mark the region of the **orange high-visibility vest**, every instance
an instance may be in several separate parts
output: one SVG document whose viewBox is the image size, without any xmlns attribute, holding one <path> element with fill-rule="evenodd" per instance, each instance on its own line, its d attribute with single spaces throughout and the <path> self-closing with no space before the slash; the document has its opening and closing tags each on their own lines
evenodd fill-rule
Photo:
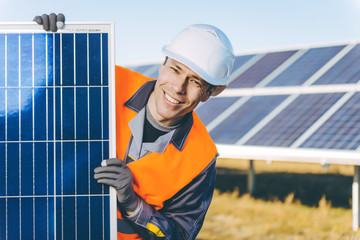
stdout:
<svg viewBox="0 0 360 240">
<path fill-rule="evenodd" d="M 189 183 L 206 168 L 216 155 L 217 150 L 205 127 L 194 111 L 193 114 L 193 124 L 184 145 L 183 149 L 180 151 L 170 142 L 163 153 L 150 153 L 128 165 L 133 175 L 134 183 L 134 189 L 141 198 L 158 210 L 162 208 L 165 201 L 169 199 Z M 125 102 L 134 95 L 141 86 L 146 82 L 153 79 L 144 76 L 140 74 L 118 66 L 116 66 L 116 130 L 116 140 L 117 158 L 126 159 L 126 152 L 129 142 L 131 136 L 131 132 L 128 124 L 130 120 L 134 118 L 137 113 L 125 106 Z M 118 239 L 142 239 L 136 234 L 122 234 L 120 229 L 118 229 Z M 122 219 L 120 211 L 118 209 L 118 218 Z"/>
</svg>

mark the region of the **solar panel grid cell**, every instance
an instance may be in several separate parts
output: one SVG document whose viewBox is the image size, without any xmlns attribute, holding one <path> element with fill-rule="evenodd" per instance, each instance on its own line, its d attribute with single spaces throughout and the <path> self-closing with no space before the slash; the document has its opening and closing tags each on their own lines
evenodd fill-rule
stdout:
<svg viewBox="0 0 360 240">
<path fill-rule="evenodd" d="M 61 46 L 59 50 L 61 51 L 60 57 L 61 61 L 60 65 L 61 69 L 66 71 L 61 71 L 60 79 L 59 83 L 61 84 L 58 86 L 74 86 L 74 35 L 69 33 L 65 33 L 60 35 Z M 66 88 L 63 89 L 66 90 Z"/>
<path fill-rule="evenodd" d="M 89 85 L 92 86 L 100 86 L 102 83 L 101 70 L 101 66 L 99 60 L 101 60 L 101 47 L 97 48 L 91 47 L 88 48 L 89 54 Z M 89 46 L 100 46 L 101 41 L 100 37 L 102 37 L 98 34 L 90 34 L 88 38 L 89 38 Z"/>
<path fill-rule="evenodd" d="M 21 86 L 32 86 L 32 62 L 33 64 L 32 57 L 32 34 L 23 34 L 20 36 L 21 44 L 21 50 L 20 48 L 21 56 L 21 63 L 20 61 L 21 69 Z"/>
<path fill-rule="evenodd" d="M 5 45 L 6 43 L 5 55 L 6 53 L 5 59 L 7 60 L 5 73 L 7 79 L 5 79 L 6 81 L 7 86 L 19 86 L 19 34 L 9 34 L 5 37 L 7 38 Z"/>
<path fill-rule="evenodd" d="M 4 104 L 0 104 L 0 142 L 3 141 L 5 141 L 5 116 L 4 118 L 5 112 L 5 89 L 0 87 L 0 102 Z"/>
<path fill-rule="evenodd" d="M 33 73 L 34 77 L 33 84 L 35 86 L 45 86 L 47 85 L 46 72 L 47 43 L 46 34 L 37 34 L 33 35 L 33 43 L 34 41 L 33 48 L 34 55 L 33 62 L 33 66 L 34 70 Z M 25 48 L 30 48 L 30 44 L 29 42 L 29 46 L 25 46 Z M 25 69 L 25 71 L 27 70 L 31 70 L 31 68 L 27 69 Z M 21 67 L 22 69 L 22 65 L 20 65 Z"/>
</svg>

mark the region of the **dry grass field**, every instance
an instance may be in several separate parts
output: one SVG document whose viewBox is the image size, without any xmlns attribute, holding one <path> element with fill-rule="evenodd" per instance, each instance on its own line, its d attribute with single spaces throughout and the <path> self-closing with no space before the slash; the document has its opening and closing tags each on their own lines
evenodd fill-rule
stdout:
<svg viewBox="0 0 360 240">
<path fill-rule="evenodd" d="M 351 189 L 353 170 L 353 166 L 332 165 L 324 169 L 320 164 L 309 164 L 274 162 L 269 164 L 263 161 L 255 161 L 256 183 L 256 188 L 252 197 L 246 191 L 247 172 L 249 161 L 243 160 L 219 159 L 217 165 L 217 175 L 216 190 L 202 229 L 197 239 L 202 240 L 212 239 L 267 240 L 303 240 L 335 240 L 360 239 L 360 232 L 352 231 Z"/>
</svg>

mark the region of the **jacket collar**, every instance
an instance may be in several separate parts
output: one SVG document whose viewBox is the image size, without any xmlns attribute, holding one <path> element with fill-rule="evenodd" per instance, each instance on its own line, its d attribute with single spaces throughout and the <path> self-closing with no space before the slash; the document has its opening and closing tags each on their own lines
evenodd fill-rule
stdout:
<svg viewBox="0 0 360 240">
<path fill-rule="evenodd" d="M 156 81 L 156 80 L 152 81 L 147 82 L 139 88 L 135 94 L 125 103 L 125 106 L 138 113 L 139 111 L 145 107 L 147 102 L 150 95 L 154 89 Z M 183 124 L 175 130 L 175 131 L 170 141 L 180 152 L 182 150 L 185 143 L 185 141 L 190 131 L 193 124 L 193 119 L 192 112 L 190 112 L 184 117 Z"/>
</svg>

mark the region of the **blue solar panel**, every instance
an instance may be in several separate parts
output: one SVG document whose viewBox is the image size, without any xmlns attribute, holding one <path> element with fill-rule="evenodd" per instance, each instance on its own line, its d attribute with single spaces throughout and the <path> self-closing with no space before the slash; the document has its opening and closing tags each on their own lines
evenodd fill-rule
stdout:
<svg viewBox="0 0 360 240">
<path fill-rule="evenodd" d="M 355 83 L 359 81 L 360 77 L 360 70 L 359 66 L 360 62 L 360 44 L 358 44 L 346 55 L 336 64 L 320 78 L 313 85 L 328 84 L 336 84 L 351 83 Z"/>
<path fill-rule="evenodd" d="M 346 103 L 313 134 L 301 145 L 301 147 L 308 148 L 318 148 L 335 149 L 339 149 L 356 150 L 360 145 L 360 93 L 355 93 Z"/>
<path fill-rule="evenodd" d="M 0 136 L 0 239 L 52 239 L 56 238 L 67 239 L 110 239 L 110 196 L 109 189 L 97 183 L 93 177 L 93 169 L 100 165 L 101 160 L 109 157 L 109 72 L 109 33 L 37 33 L 1 33 L 0 25 L 0 103 Z"/>
<path fill-rule="evenodd" d="M 268 86 L 297 86 L 301 85 L 308 79 L 325 64 L 340 51 L 345 47 L 343 46 L 331 46 L 333 47 L 328 47 L 314 48 L 310 49 L 301 57 L 267 85 Z"/>
<path fill-rule="evenodd" d="M 302 95 L 297 98 L 287 107 L 265 126 L 258 133 L 245 143 L 247 145 L 272 146 L 277 146 L 288 147 L 320 117 L 344 94 L 340 93 L 335 93 L 333 94 L 320 94 Z"/>
<path fill-rule="evenodd" d="M 256 85 L 279 66 L 297 51 L 285 51 L 287 52 L 282 52 L 268 53 L 251 67 L 246 71 L 229 84 L 229 88 L 252 87 L 256 86 Z"/>
<path fill-rule="evenodd" d="M 235 112 L 209 133 L 216 143 L 233 144 L 235 143 L 245 134 L 277 106 L 288 96 L 280 95 L 278 96 L 256 96 L 251 98 Z"/>
</svg>

